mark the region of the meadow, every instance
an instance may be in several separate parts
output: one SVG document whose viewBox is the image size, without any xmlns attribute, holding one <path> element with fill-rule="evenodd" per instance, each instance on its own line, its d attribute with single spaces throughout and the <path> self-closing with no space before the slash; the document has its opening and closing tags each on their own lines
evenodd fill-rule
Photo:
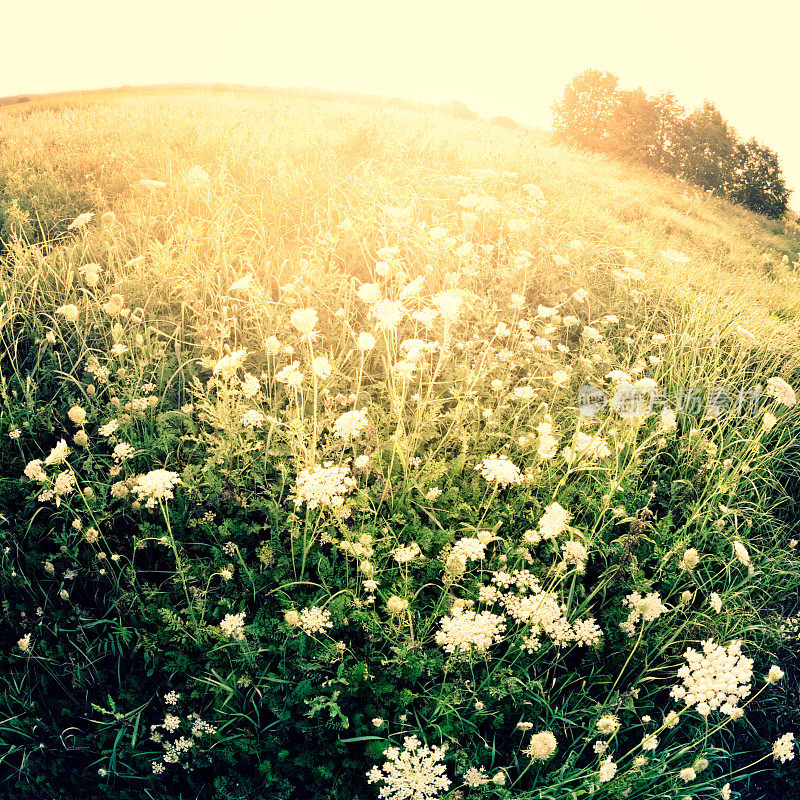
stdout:
<svg viewBox="0 0 800 800">
<path fill-rule="evenodd" d="M 547 135 L 434 113 L 296 96 L 155 91 L 0 109 L 0 790 L 16 800 L 172 798 L 391 800 L 646 798 L 767 800 L 800 796 L 794 735 L 800 724 L 797 647 L 800 636 L 800 410 L 800 227 L 763 218 L 667 177 L 553 144 Z"/>
</svg>

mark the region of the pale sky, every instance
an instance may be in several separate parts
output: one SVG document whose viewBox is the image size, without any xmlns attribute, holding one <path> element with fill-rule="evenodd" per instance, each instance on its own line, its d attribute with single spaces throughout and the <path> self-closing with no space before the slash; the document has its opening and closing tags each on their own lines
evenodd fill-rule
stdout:
<svg viewBox="0 0 800 800">
<path fill-rule="evenodd" d="M 570 79 L 587 67 L 613 71 L 626 89 L 640 85 L 650 94 L 672 89 L 682 104 L 692 108 L 711 98 L 743 139 L 753 136 L 778 152 L 789 186 L 800 190 L 800 87 L 798 83 L 798 46 L 800 42 L 800 0 L 669 0 L 483 0 L 400 0 L 283 0 L 70 0 L 0 0 L 0 96 L 113 86 L 176 82 L 228 82 L 275 86 L 305 86 L 404 97 L 435 102 L 461 100 L 485 115 L 506 114 L 524 122 L 549 128 L 552 105 Z M 794 207 L 800 206 L 800 191 L 792 198 Z"/>
</svg>

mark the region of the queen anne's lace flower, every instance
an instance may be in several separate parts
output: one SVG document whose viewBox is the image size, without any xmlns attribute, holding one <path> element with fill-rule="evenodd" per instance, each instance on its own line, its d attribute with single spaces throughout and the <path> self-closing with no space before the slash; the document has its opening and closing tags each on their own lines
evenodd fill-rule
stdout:
<svg viewBox="0 0 800 800">
<path fill-rule="evenodd" d="M 601 765 L 598 774 L 598 779 L 600 783 L 608 782 L 614 778 L 618 769 L 617 765 L 610 756 L 601 762 Z"/>
<path fill-rule="evenodd" d="M 343 505 L 346 495 L 350 493 L 356 485 L 356 481 L 351 477 L 347 467 L 332 466 L 332 462 L 326 462 L 323 466 L 316 465 L 312 470 L 305 469 L 298 475 L 294 493 L 294 503 L 299 506 L 305 503 L 311 510 L 321 507 L 339 508 Z"/>
<path fill-rule="evenodd" d="M 643 596 L 637 592 L 629 594 L 622 603 L 632 609 L 627 620 L 619 625 L 629 636 L 633 635 L 636 625 L 639 621 L 648 622 L 653 621 L 668 611 L 661 601 L 659 594 L 654 592 Z"/>
<path fill-rule="evenodd" d="M 569 465 L 575 460 L 580 458 L 601 459 L 608 457 L 611 453 L 611 451 L 606 443 L 601 437 L 588 435 L 581 432 L 577 432 L 572 444 L 564 448 L 563 454 Z"/>
<path fill-rule="evenodd" d="M 620 722 L 614 715 L 605 715 L 597 721 L 596 726 L 599 732 L 604 735 L 610 735 L 616 732 L 620 727 Z"/>
<path fill-rule="evenodd" d="M 248 410 L 241 415 L 240 422 L 243 427 L 254 429 L 262 427 L 265 418 L 263 414 L 256 410 Z"/>
<path fill-rule="evenodd" d="M 243 612 L 233 615 L 227 613 L 219 625 L 224 634 L 236 640 L 241 640 L 245 639 L 244 628 L 245 613 Z"/>
<path fill-rule="evenodd" d="M 330 611 L 316 606 L 301 609 L 299 613 L 299 617 L 298 626 L 307 634 L 322 633 L 333 627 Z"/>
<path fill-rule="evenodd" d="M 385 751 L 386 760 L 381 767 L 375 766 L 367 773 L 368 783 L 384 782 L 378 793 L 381 800 L 432 800 L 450 787 L 451 782 L 446 775 L 446 767 L 443 761 L 447 745 L 437 747 L 422 744 L 416 736 L 405 737 L 403 748 L 391 747 Z"/>
<path fill-rule="evenodd" d="M 310 308 L 304 309 L 297 309 L 292 312 L 290 316 L 290 322 L 302 336 L 309 338 L 313 338 L 313 333 L 318 321 L 318 313 L 316 309 Z"/>
<path fill-rule="evenodd" d="M 241 391 L 245 398 L 251 399 L 259 393 L 261 388 L 259 379 L 251 373 L 247 372 L 244 377 L 241 383 Z"/>
<path fill-rule="evenodd" d="M 402 320 L 405 314 L 405 310 L 402 305 L 398 302 L 383 299 L 378 301 L 371 306 L 370 311 L 370 315 L 376 319 L 376 324 L 378 329 L 390 331 L 395 330 Z"/>
<path fill-rule="evenodd" d="M 478 788 L 487 784 L 491 781 L 490 780 L 486 773 L 485 768 L 482 767 L 478 768 L 469 767 L 464 774 L 464 784 L 470 788 Z"/>
<path fill-rule="evenodd" d="M 557 746 L 557 742 L 553 733 L 549 731 L 545 731 L 532 735 L 527 749 L 522 752 L 536 760 L 547 760 L 555 753 Z"/>
<path fill-rule="evenodd" d="M 773 398 L 779 403 L 786 406 L 794 406 L 797 401 L 795 392 L 792 388 L 786 381 L 779 377 L 773 377 L 768 379 L 765 391 L 766 395 Z"/>
<path fill-rule="evenodd" d="M 688 663 L 679 669 L 678 676 L 683 682 L 672 687 L 671 696 L 676 699 L 682 699 L 688 707 L 695 706 L 703 717 L 716 710 L 728 716 L 733 716 L 739 701 L 750 693 L 753 661 L 741 654 L 741 641 L 736 640 L 726 647 L 715 643 L 710 639 L 702 642 L 702 653 L 690 647 L 683 653 Z"/>
<path fill-rule="evenodd" d="M 174 497 L 173 491 L 174 487 L 182 483 L 179 474 L 163 469 L 156 469 L 144 475 L 139 476 L 131 488 L 132 491 L 140 502 L 144 502 L 147 508 L 155 508 L 156 502 L 165 501 Z"/>
<path fill-rule="evenodd" d="M 788 732 L 779 738 L 773 745 L 772 752 L 774 758 L 782 763 L 794 759 L 795 755 L 794 748 L 794 732 Z"/>
<path fill-rule="evenodd" d="M 346 412 L 340 415 L 333 423 L 333 434 L 335 438 L 348 441 L 360 437 L 369 425 L 369 419 L 365 408 L 361 408 L 363 409 Z"/>
<path fill-rule="evenodd" d="M 485 611 L 479 613 L 462 608 L 458 608 L 453 611 L 451 616 L 441 618 L 441 629 L 436 635 L 436 642 L 445 649 L 447 653 L 467 652 L 473 647 L 479 651 L 486 651 L 491 645 L 500 641 L 506 626 L 502 616 Z"/>
<path fill-rule="evenodd" d="M 500 487 L 504 488 L 511 484 L 521 484 L 523 480 L 522 475 L 518 467 L 505 455 L 493 455 L 486 458 L 475 467 L 488 482 L 497 482 Z"/>
</svg>

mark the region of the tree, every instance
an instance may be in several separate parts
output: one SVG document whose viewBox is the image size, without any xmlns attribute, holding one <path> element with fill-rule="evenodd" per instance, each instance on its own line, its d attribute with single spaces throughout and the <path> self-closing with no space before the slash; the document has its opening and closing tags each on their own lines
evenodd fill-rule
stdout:
<svg viewBox="0 0 800 800">
<path fill-rule="evenodd" d="M 705 189 L 726 195 L 731 186 L 734 171 L 738 158 L 737 137 L 733 128 L 729 126 L 713 103 L 705 100 L 701 109 L 696 109 L 680 125 L 675 145 L 677 162 L 676 166 L 679 174 L 691 182 Z"/>
<path fill-rule="evenodd" d="M 729 195 L 732 200 L 768 217 L 779 218 L 786 212 L 790 193 L 785 184 L 777 154 L 771 149 L 752 138 L 747 143 L 740 143 L 737 147 L 737 166 L 735 170 Z"/>
<path fill-rule="evenodd" d="M 555 131 L 563 138 L 592 149 L 605 149 L 608 135 L 607 126 L 619 103 L 618 77 L 609 72 L 588 69 L 572 79 L 565 88 L 563 98 L 553 106 Z"/>
</svg>

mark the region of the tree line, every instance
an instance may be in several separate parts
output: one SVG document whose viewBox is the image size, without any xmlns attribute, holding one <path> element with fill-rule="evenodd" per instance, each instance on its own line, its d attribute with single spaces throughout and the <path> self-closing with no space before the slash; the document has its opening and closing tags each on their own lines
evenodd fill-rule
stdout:
<svg viewBox="0 0 800 800">
<path fill-rule="evenodd" d="M 588 69 L 572 79 L 565 88 L 563 96 L 554 106 L 554 126 L 559 138 L 679 177 L 769 217 L 781 218 L 787 210 L 790 193 L 785 184 L 777 153 L 753 138 L 743 142 L 712 102 L 706 100 L 701 107 L 688 113 L 680 106 L 672 92 L 650 97 L 640 88 L 625 90 L 620 88 L 618 78 L 610 72 Z"/>
</svg>

